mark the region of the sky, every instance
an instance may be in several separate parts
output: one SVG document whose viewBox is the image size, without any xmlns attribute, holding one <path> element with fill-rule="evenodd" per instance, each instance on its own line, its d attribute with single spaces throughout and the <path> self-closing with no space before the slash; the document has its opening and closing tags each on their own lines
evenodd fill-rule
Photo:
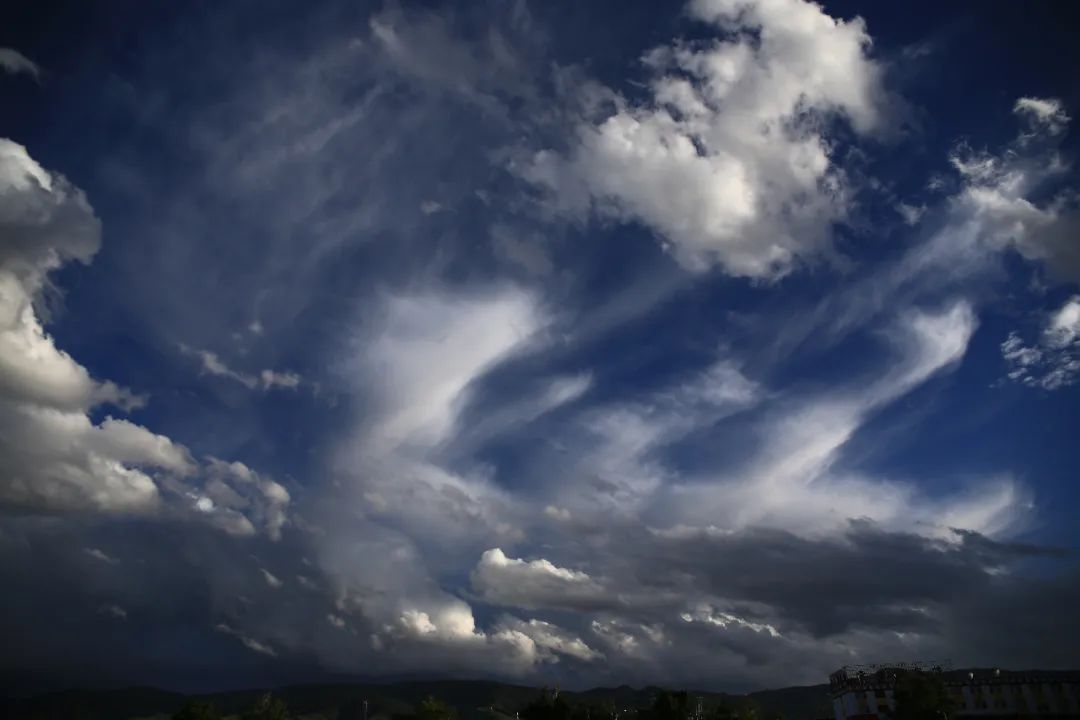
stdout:
<svg viewBox="0 0 1080 720">
<path fill-rule="evenodd" d="M 4 8 L 0 31 L 0 593 L 0 684 L 5 692 L 140 685 L 207 690 L 350 678 L 484 678 L 568 687 L 655 684 L 734 691 L 819 683 L 842 664 L 923 659 L 1020 669 L 1080 667 L 1078 529 L 1080 443 L 1080 209 L 1076 8 L 1069 3 L 872 3 L 739 0 L 672 2 L 377 2 L 89 3 L 49 1 Z"/>
</svg>

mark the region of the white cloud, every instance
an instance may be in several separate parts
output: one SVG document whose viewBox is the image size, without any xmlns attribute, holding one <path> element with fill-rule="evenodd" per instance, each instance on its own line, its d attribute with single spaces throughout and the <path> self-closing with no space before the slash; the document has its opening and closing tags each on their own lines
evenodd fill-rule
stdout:
<svg viewBox="0 0 1080 720">
<path fill-rule="evenodd" d="M 1076 345 L 1080 340 L 1080 296 L 1073 296 L 1067 301 L 1052 315 L 1044 333 L 1046 343 L 1050 348 L 1061 349 Z"/>
<path fill-rule="evenodd" d="M 997 155 L 961 146 L 949 158 L 962 179 L 962 187 L 954 201 L 955 211 L 971 223 L 977 223 L 980 241 L 990 250 L 1014 249 L 1026 259 L 1044 264 L 1051 275 L 1073 281 L 1080 280 L 1080 246 L 1074 240 L 1080 230 L 1080 220 L 1073 195 L 1068 192 L 1050 194 L 1045 191 L 1050 181 L 1062 175 L 1069 168 L 1054 147 L 1069 120 L 1059 101 L 1023 98 L 1016 105 L 1015 112 L 1029 119 L 1029 132 L 1021 134 L 1015 143 Z"/>
<path fill-rule="evenodd" d="M 733 530 L 756 526 L 779 527 L 805 535 L 828 534 L 845 529 L 852 518 L 868 518 L 888 528 L 911 530 L 934 535 L 948 535 L 952 526 L 993 534 L 1013 528 L 1026 516 L 1027 500 L 1025 491 L 1005 475 L 985 480 L 979 487 L 984 500 L 976 511 L 968 494 L 934 498 L 914 484 L 835 470 L 845 446 L 875 413 L 937 375 L 958 365 L 978 324 L 970 304 L 960 300 L 935 312 L 913 311 L 903 314 L 884 335 L 899 357 L 890 368 L 875 378 L 781 405 L 760 428 L 762 441 L 749 462 L 728 474 L 703 476 L 674 485 L 664 517 L 680 522 Z"/>
<path fill-rule="evenodd" d="M 260 378 L 263 388 L 268 389 L 276 388 L 295 389 L 301 384 L 301 378 L 298 374 L 289 372 L 280 372 L 264 369 L 260 374 Z"/>
<path fill-rule="evenodd" d="M 704 623 L 722 628 L 735 627 L 746 628 L 756 633 L 765 633 L 773 637 L 779 637 L 780 634 L 775 627 L 767 623 L 752 622 L 731 613 L 721 611 L 707 605 L 700 605 L 691 612 L 682 613 L 681 618 L 686 623 Z"/>
<path fill-rule="evenodd" d="M 901 202 L 896 205 L 896 210 L 907 225 L 912 226 L 917 225 L 925 213 L 927 209 L 925 205 L 915 206 Z"/>
<path fill-rule="evenodd" d="M 277 388 L 292 389 L 298 388 L 303 379 L 297 374 L 290 372 L 280 372 L 264 368 L 258 375 L 249 374 L 232 369 L 217 355 L 210 351 L 197 349 L 181 344 L 180 349 L 184 354 L 198 358 L 201 365 L 201 372 L 214 376 L 228 378 L 237 382 L 252 390 L 259 388 L 269 390 Z M 256 323 L 252 327 L 259 327 L 257 334 L 262 332 L 261 326 Z"/>
<path fill-rule="evenodd" d="M 370 442 L 394 446 L 402 443 L 431 446 L 443 441 L 453 428 L 455 419 L 471 382 L 493 366 L 521 349 L 544 324 L 544 317 L 534 298 L 520 289 L 507 287 L 482 295 L 432 294 L 391 296 L 387 298 L 378 314 L 379 326 L 366 341 L 361 365 L 366 377 L 374 379 L 379 393 L 379 422 L 371 430 Z"/>
<path fill-rule="evenodd" d="M 152 511 L 161 502 L 156 475 L 190 476 L 197 468 L 186 449 L 131 422 L 110 417 L 95 425 L 87 413 L 106 402 L 128 410 L 146 401 L 112 383 L 94 381 L 84 367 L 56 346 L 39 319 L 37 306 L 49 273 L 72 261 L 88 263 L 100 247 L 100 225 L 82 193 L 60 176 L 49 174 L 18 144 L 0 138 L 0 296 L 0 422 L 4 439 L 0 443 L 0 501 L 38 510 Z"/>
<path fill-rule="evenodd" d="M 601 584 L 584 572 L 559 567 L 544 559 L 528 561 L 509 557 L 498 547 L 484 552 L 471 575 L 472 588 L 487 601 L 493 604 L 527 609 L 548 608 L 566 608 L 579 609 L 610 604 L 611 600 L 605 592 Z"/>
<path fill-rule="evenodd" d="M 466 454 L 486 442 L 529 425 L 552 411 L 576 401 L 585 395 L 592 386 L 593 380 L 591 372 L 545 378 L 535 391 L 528 393 L 516 400 L 506 399 L 493 409 L 485 409 L 481 416 L 461 427 L 448 444 L 456 455 Z"/>
<path fill-rule="evenodd" d="M 571 512 L 565 508 L 561 508 L 553 505 L 547 505 L 544 509 L 544 515 L 556 521 L 563 522 L 571 521 L 572 516 Z"/>
<path fill-rule="evenodd" d="M 576 449 L 568 467 L 559 467 L 567 460 L 556 457 L 549 459 L 552 467 L 545 475 L 587 478 L 587 482 L 575 483 L 573 487 L 564 487 L 556 481 L 559 502 L 569 511 L 578 510 L 623 513 L 635 513 L 648 506 L 658 491 L 675 477 L 655 456 L 657 450 L 680 440 L 693 431 L 754 407 L 762 400 L 764 394 L 759 384 L 746 377 L 738 366 L 727 357 L 722 358 L 682 381 L 635 402 L 616 403 L 587 410 L 580 420 L 580 434 L 572 440 Z"/>
<path fill-rule="evenodd" d="M 603 659 L 603 654 L 593 649 L 580 638 L 553 624 L 535 619 L 527 621 L 507 617 L 500 622 L 494 631 L 496 637 L 519 634 L 529 638 L 542 660 L 557 661 L 559 655 L 570 657 L 583 662 L 590 662 Z"/>
<path fill-rule="evenodd" d="M 211 523 L 232 534 L 244 536 L 255 535 L 258 525 L 273 540 L 279 539 L 287 518 L 286 511 L 291 501 L 288 491 L 276 481 L 261 475 L 240 462 L 227 462 L 210 456 L 207 460 L 204 484 L 201 494 L 192 494 L 195 508 L 205 514 Z M 268 572 L 267 582 L 273 585 L 271 577 Z"/>
<path fill-rule="evenodd" d="M 0 412 L 0 502 L 39 512 L 163 513 L 185 515 L 192 511 L 233 532 L 252 534 L 252 517 L 276 537 L 283 523 L 288 494 L 279 484 L 258 477 L 245 466 L 212 460 L 207 469 L 207 494 L 195 495 L 191 485 L 200 468 L 188 449 L 131 421 L 107 415 L 97 423 L 90 416 L 106 403 L 125 411 L 143 406 L 146 399 L 112 383 L 95 381 L 83 366 L 57 346 L 39 318 L 39 307 L 50 273 L 71 262 L 89 263 L 100 247 L 101 226 L 82 193 L 64 178 L 45 171 L 19 144 L 0 138 Z M 230 471 L 234 487 L 248 483 L 252 489 L 227 496 Z M 213 366 L 214 357 L 203 357 Z"/>
<path fill-rule="evenodd" d="M 116 619 L 121 620 L 126 620 L 128 615 L 125 609 L 117 605 L 109 605 L 102 608 L 102 612 L 107 614 Z"/>
<path fill-rule="evenodd" d="M 1025 345 L 1018 333 L 1012 332 L 1001 345 L 1001 353 L 1008 367 L 1007 377 L 1011 380 L 1046 390 L 1055 390 L 1074 384 L 1080 377 L 1080 296 L 1073 296 L 1047 318 L 1040 337 L 1033 345 Z"/>
<path fill-rule="evenodd" d="M 860 18 L 845 22 L 827 16 L 819 5 L 799 0 L 756 1 L 703 0 L 690 3 L 689 14 L 723 32 L 724 40 L 678 43 L 650 51 L 644 60 L 653 73 L 649 101 L 638 105 L 605 90 L 596 100 L 614 110 L 598 120 L 580 122 L 568 153 L 545 150 L 514 166 L 517 173 L 551 193 L 551 201 L 559 211 L 579 215 L 591 210 L 601 216 L 643 222 L 669 243 L 677 261 L 694 271 L 718 265 L 731 275 L 771 279 L 785 274 L 800 259 L 807 260 L 829 250 L 831 225 L 845 215 L 847 190 L 843 172 L 833 166 L 823 118 L 844 117 L 862 134 L 880 127 L 884 111 L 879 67 L 866 55 L 871 41 Z"/>
<path fill-rule="evenodd" d="M 264 568 L 260 568 L 260 571 L 267 585 L 275 589 L 282 587 L 283 581 Z"/>
<path fill-rule="evenodd" d="M 1027 118 L 1042 129 L 1054 135 L 1059 134 L 1064 131 L 1070 120 L 1060 100 L 1051 98 L 1022 97 L 1015 102 L 1014 112 Z"/>
<path fill-rule="evenodd" d="M 331 613 L 326 616 L 329 623 L 336 628 L 341 629 L 346 629 L 346 621 L 341 617 Z"/>
<path fill-rule="evenodd" d="M 16 50 L 9 48 L 0 48 L 0 67 L 6 72 L 12 74 L 24 73 L 30 75 L 36 79 L 40 77 L 41 70 L 38 65 L 33 62 Z"/>
<path fill-rule="evenodd" d="M 219 632 L 236 638 L 246 647 L 255 652 L 273 657 L 276 657 L 277 653 L 272 647 L 244 634 L 228 625 L 224 623 L 220 623 L 215 626 L 215 630 Z"/>
<path fill-rule="evenodd" d="M 118 564 L 119 561 L 115 558 L 107 554 L 103 551 L 97 548 L 84 548 L 84 551 L 87 555 L 107 564 Z"/>
</svg>

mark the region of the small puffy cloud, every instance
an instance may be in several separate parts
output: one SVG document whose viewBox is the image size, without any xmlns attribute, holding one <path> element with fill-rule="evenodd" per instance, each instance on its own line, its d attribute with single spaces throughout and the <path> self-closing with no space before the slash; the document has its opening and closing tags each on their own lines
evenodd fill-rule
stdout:
<svg viewBox="0 0 1080 720">
<path fill-rule="evenodd" d="M 282 388 L 289 389 L 295 389 L 300 385 L 301 379 L 298 374 L 289 372 L 278 372 L 264 369 L 260 374 L 260 380 L 264 389 Z"/>
<path fill-rule="evenodd" d="M 109 605 L 102 608 L 102 612 L 118 620 L 126 620 L 128 615 L 125 609 L 117 605 Z"/>
<path fill-rule="evenodd" d="M 119 561 L 115 558 L 107 554 L 103 551 L 97 548 L 84 548 L 84 553 L 97 560 L 109 564 L 118 564 Z"/>
<path fill-rule="evenodd" d="M 603 654 L 593 649 L 579 637 L 553 624 L 535 619 L 527 621 L 509 617 L 503 619 L 495 628 L 494 633 L 496 637 L 518 634 L 527 637 L 532 642 L 541 658 L 550 661 L 557 661 L 560 655 L 586 662 L 590 662 L 603 659 Z"/>
<path fill-rule="evenodd" d="M 914 206 L 906 203 L 901 202 L 896 205 L 896 210 L 906 224 L 910 226 L 917 225 L 925 213 L 927 209 L 925 205 Z"/>
<path fill-rule="evenodd" d="M 39 66 L 19 52 L 10 48 L 0 48 L 0 69 L 13 75 L 23 73 L 32 76 L 35 80 L 39 79 L 41 71 Z"/>
<path fill-rule="evenodd" d="M 1007 376 L 1010 380 L 1046 390 L 1055 390 L 1074 384 L 1080 377 L 1080 296 L 1073 296 L 1057 310 L 1050 314 L 1038 339 L 1031 345 L 1026 345 L 1018 333 L 1012 331 L 1001 345 L 1001 352 L 1008 368 Z"/>
<path fill-rule="evenodd" d="M 1051 181 L 1063 174 L 1068 167 L 1056 149 L 1069 119 L 1058 100 L 1023 98 L 1016 105 L 1015 112 L 1028 119 L 1029 130 L 1019 136 L 1015 142 L 997 154 L 960 145 L 952 154 L 950 160 L 961 179 L 961 190 L 953 200 L 954 210 L 966 222 L 976 224 L 981 242 L 989 250 L 1013 249 L 1027 260 L 1042 263 L 1051 276 L 1070 281 L 1080 280 L 1080 245 L 1074 241 L 1080 231 L 1080 214 L 1077 209 L 1075 194 L 1068 191 L 1053 193 L 1047 191 Z"/>
<path fill-rule="evenodd" d="M 334 627 L 340 629 L 346 629 L 346 621 L 341 617 L 337 615 L 331 613 L 326 615 L 327 621 Z"/>
<path fill-rule="evenodd" d="M 765 623 L 752 622 L 728 612 L 719 611 L 707 605 L 700 605 L 692 611 L 685 612 L 680 616 L 683 621 L 689 623 L 703 623 L 723 628 L 733 627 L 746 628 L 757 633 L 766 633 L 773 637 L 779 637 L 780 633 L 772 625 Z"/>
<path fill-rule="evenodd" d="M 544 507 L 544 515 L 553 520 L 561 522 L 567 522 L 571 520 L 572 514 L 568 509 L 550 505 Z"/>
<path fill-rule="evenodd" d="M 717 40 L 679 43 L 649 51 L 643 60 L 652 73 L 647 100 L 632 102 L 610 91 L 593 92 L 594 101 L 607 112 L 592 111 L 579 123 L 567 150 L 545 149 L 513 165 L 519 175 L 547 192 L 551 206 L 561 213 L 641 222 L 653 229 L 682 265 L 697 272 L 718 265 L 731 275 L 770 280 L 786 274 L 798 260 L 808 260 L 829 250 L 831 225 L 846 215 L 848 190 L 845 175 L 834 165 L 826 130 L 829 118 L 844 118 L 861 134 L 881 127 L 885 102 L 878 65 L 868 56 L 871 41 L 861 18 L 845 22 L 828 16 L 820 5 L 802 0 L 759 1 L 699 0 L 689 3 L 689 15 L 715 29 Z"/>
<path fill-rule="evenodd" d="M 395 625 L 388 629 L 392 632 L 398 632 L 409 638 L 429 638 L 441 641 L 462 641 L 483 640 L 485 636 L 476 626 L 472 609 L 466 602 L 447 596 L 434 598 L 416 606 L 404 609 L 400 614 Z"/>
<path fill-rule="evenodd" d="M 1026 118 L 1032 123 L 1038 126 L 1051 134 L 1056 135 L 1064 131 L 1070 120 L 1060 100 L 1051 98 L 1022 97 L 1015 102 L 1014 112 Z"/>
<path fill-rule="evenodd" d="M 276 589 L 282 587 L 283 581 L 264 568 L 260 568 L 261 573 L 268 586 Z"/>
<path fill-rule="evenodd" d="M 606 607 L 614 602 L 599 583 L 585 572 L 562 568 L 544 559 L 528 561 L 509 557 L 498 547 L 484 551 L 471 576 L 472 588 L 487 601 L 493 604 L 526 609 L 550 608 L 583 609 Z"/>
<path fill-rule="evenodd" d="M 202 373 L 230 379 L 252 390 L 256 389 L 269 390 L 278 388 L 289 389 L 296 389 L 302 382 L 301 376 L 291 372 L 282 372 L 265 369 L 256 375 L 237 371 L 230 367 L 216 354 L 210 351 L 197 349 L 181 344 L 180 349 L 183 353 L 199 360 Z M 251 331 L 261 333 L 262 329 L 258 323 L 254 323 L 252 327 L 258 327 L 258 331 Z"/>
<path fill-rule="evenodd" d="M 215 626 L 216 631 L 233 637 L 239 640 L 244 646 L 253 651 L 267 656 L 276 657 L 277 653 L 272 647 L 251 637 L 246 635 L 224 623 L 220 623 Z"/>
<path fill-rule="evenodd" d="M 208 517 L 211 523 L 232 534 L 244 536 L 254 535 L 260 527 L 273 541 L 280 538 L 282 528 L 287 520 L 286 511 L 291 501 L 291 496 L 285 488 L 275 481 L 261 475 L 240 462 L 228 462 L 212 457 L 207 460 L 204 483 L 201 494 L 192 494 L 194 508 Z"/>
<path fill-rule="evenodd" d="M 1080 296 L 1073 296 L 1067 301 L 1053 314 L 1044 332 L 1045 341 L 1048 347 L 1055 349 L 1061 349 L 1075 346 L 1080 340 Z"/>
</svg>

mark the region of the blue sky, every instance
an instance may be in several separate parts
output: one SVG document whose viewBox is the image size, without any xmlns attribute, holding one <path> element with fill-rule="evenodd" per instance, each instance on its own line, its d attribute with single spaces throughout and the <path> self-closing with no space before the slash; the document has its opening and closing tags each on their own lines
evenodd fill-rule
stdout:
<svg viewBox="0 0 1080 720">
<path fill-rule="evenodd" d="M 665 683 L 734 690 L 817 682 L 845 662 L 948 658 L 961 665 L 1077 666 L 1075 527 L 1080 326 L 1075 57 L 1067 6 L 965 3 L 909 9 L 785 0 L 696 0 L 684 4 L 374 3 L 245 3 L 188 9 L 55 3 L 16 10 L 0 31 L 0 319 L 0 564 L 4 679 L 7 688 L 145 684 L 199 689 L 344 677 L 456 676 L 571 685 Z"/>
</svg>

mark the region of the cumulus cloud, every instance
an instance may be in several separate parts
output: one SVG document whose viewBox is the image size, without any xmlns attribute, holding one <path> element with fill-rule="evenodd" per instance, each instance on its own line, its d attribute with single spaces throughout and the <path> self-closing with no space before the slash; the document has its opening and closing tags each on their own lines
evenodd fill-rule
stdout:
<svg viewBox="0 0 1080 720">
<path fill-rule="evenodd" d="M 843 117 L 860 133 L 871 133 L 882 125 L 885 103 L 878 66 L 868 55 L 871 40 L 861 19 L 844 21 L 831 18 L 818 4 L 796 0 L 778 2 L 698 0 L 689 4 L 689 14 L 725 37 L 714 41 L 682 42 L 654 49 L 643 60 L 652 73 L 648 100 L 636 103 L 607 90 L 593 99 L 606 109 L 579 123 L 568 150 L 542 150 L 514 167 L 521 176 L 547 191 L 557 211 L 643 222 L 659 234 L 681 264 L 694 271 L 718 265 L 731 275 L 769 279 L 785 275 L 798 260 L 808 260 L 829 249 L 831 224 L 845 216 L 848 190 L 844 174 L 832 160 L 825 119 Z"/>
<path fill-rule="evenodd" d="M 1033 344 L 1027 346 L 1017 332 L 1011 332 L 999 348 L 1008 368 L 1007 376 L 1010 380 L 1046 390 L 1056 390 L 1074 384 L 1080 377 L 1080 296 L 1073 296 L 1054 312 L 1049 314 L 1041 334 Z"/>
<path fill-rule="evenodd" d="M 539 658 L 543 660 L 557 662 L 560 655 L 586 662 L 590 662 L 603 659 L 603 654 L 593 649 L 580 638 L 551 623 L 534 619 L 528 621 L 507 617 L 498 624 L 495 631 L 496 636 L 522 636 L 531 641 Z"/>
<path fill-rule="evenodd" d="M 205 468 L 203 485 L 201 491 L 188 490 L 187 495 L 196 513 L 203 516 L 212 524 L 234 535 L 252 536 L 261 528 L 273 541 L 280 538 L 282 529 L 287 520 L 286 510 L 291 500 L 290 494 L 282 485 L 271 479 L 261 475 L 242 463 L 225 461 L 210 457 Z M 264 571 L 268 584 L 274 585 L 277 579 Z"/>
<path fill-rule="evenodd" d="M 0 465 L 4 479 L 0 486 L 0 501 L 30 509 L 45 510 L 151 511 L 161 503 L 155 474 L 192 475 L 196 466 L 185 448 L 128 421 L 109 417 L 95 424 L 87 413 L 105 403 L 125 409 L 139 406 L 145 400 L 109 382 L 94 381 L 85 368 L 58 347 L 42 326 L 38 306 L 49 273 L 72 261 L 88 263 L 100 247 L 100 225 L 83 194 L 62 177 L 47 172 L 28 155 L 25 148 L 9 140 L 0 141 L 0 335 L 0 424 L 5 429 L 0 446 Z"/>
<path fill-rule="evenodd" d="M 129 420 L 108 415 L 96 423 L 91 416 L 107 404 L 124 411 L 142 406 L 146 399 L 112 383 L 94 380 L 84 366 L 58 347 L 41 322 L 40 307 L 50 273 L 71 262 L 89 263 L 100 247 L 101 227 L 83 193 L 61 176 L 47 172 L 28 155 L 25 148 L 9 140 L 0 140 L 0 403 L 0 503 L 36 512 L 190 513 L 187 503 L 200 468 L 188 449 Z M 223 498 L 219 502 L 234 514 L 229 522 L 233 527 L 252 526 L 244 512 L 263 518 L 271 535 L 279 531 L 288 495 L 277 483 L 251 478 L 252 472 L 233 474 L 258 487 L 259 500 Z M 208 494 L 224 486 L 220 461 L 211 461 L 207 482 Z"/>
<path fill-rule="evenodd" d="M 13 75 L 23 73 L 30 75 L 36 80 L 40 77 L 41 71 L 38 65 L 16 50 L 9 48 L 0 48 L 0 66 L 4 71 Z"/>
<path fill-rule="evenodd" d="M 1021 98 L 1013 110 L 1028 121 L 1028 131 L 1021 134 L 1013 145 L 996 154 L 962 145 L 950 157 L 952 164 L 961 177 L 962 188 L 953 202 L 971 223 L 979 224 L 980 238 L 991 250 L 1013 249 L 1026 259 L 1043 264 L 1051 276 L 1071 281 L 1080 280 L 1080 246 L 1075 241 L 1080 225 L 1075 195 L 1067 191 L 1048 193 L 1052 182 L 1067 170 L 1068 166 L 1057 150 L 1057 144 L 1069 120 L 1057 99 Z"/>
<path fill-rule="evenodd" d="M 486 601 L 498 605 L 527 609 L 550 608 L 589 610 L 611 605 L 614 599 L 608 596 L 601 584 L 584 572 L 559 567 L 544 559 L 529 561 L 508 557 L 499 547 L 484 551 L 471 576 L 472 586 Z"/>
</svg>

